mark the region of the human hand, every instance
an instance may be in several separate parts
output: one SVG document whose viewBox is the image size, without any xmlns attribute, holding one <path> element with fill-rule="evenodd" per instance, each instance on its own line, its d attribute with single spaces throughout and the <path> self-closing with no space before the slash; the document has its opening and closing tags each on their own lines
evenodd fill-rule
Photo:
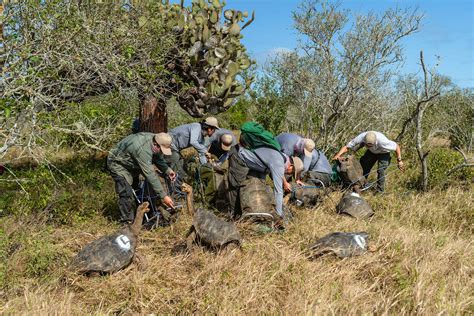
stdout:
<svg viewBox="0 0 474 316">
<path fill-rule="evenodd" d="M 405 170 L 403 161 L 401 159 L 400 162 L 399 160 L 397 164 L 399 169 L 399 170 L 403 171 Z"/>
<path fill-rule="evenodd" d="M 165 196 L 162 201 L 165 205 L 171 208 L 174 208 L 174 203 L 170 196 Z"/>
<path fill-rule="evenodd" d="M 168 173 L 168 178 L 169 176 L 170 180 L 174 182 L 175 181 L 177 176 L 175 172 L 172 170 Z"/>
<path fill-rule="evenodd" d="M 304 184 L 305 183 L 300 180 L 296 180 L 296 182 L 299 186 L 303 186 Z"/>
<path fill-rule="evenodd" d="M 284 187 L 285 192 L 290 192 L 292 191 L 292 187 L 291 184 L 285 181 L 283 185 Z"/>
</svg>

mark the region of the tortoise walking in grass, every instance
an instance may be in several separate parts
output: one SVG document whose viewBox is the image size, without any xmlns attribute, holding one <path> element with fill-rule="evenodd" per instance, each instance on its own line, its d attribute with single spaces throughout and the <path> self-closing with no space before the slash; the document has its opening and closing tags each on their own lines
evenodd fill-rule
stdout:
<svg viewBox="0 0 474 316">
<path fill-rule="evenodd" d="M 195 244 L 202 245 L 214 250 L 230 250 L 241 247 L 241 236 L 234 223 L 224 221 L 211 212 L 203 209 L 199 208 L 194 213 L 194 207 L 192 197 L 192 187 L 184 183 L 181 190 L 187 193 L 187 202 L 188 212 L 194 214 L 192 226 L 190 228 L 187 235 L 186 244 L 189 251 L 193 250 Z"/>
<path fill-rule="evenodd" d="M 365 232 L 350 233 L 342 232 L 335 232 L 322 237 L 309 247 L 310 257 L 312 259 L 328 254 L 333 254 L 340 258 L 362 255 L 368 250 L 368 234 Z"/>
<path fill-rule="evenodd" d="M 117 272 L 129 265 L 134 257 L 137 244 L 137 237 L 141 228 L 144 214 L 149 210 L 147 201 L 138 207 L 136 216 L 133 224 L 129 225 L 117 232 L 110 235 L 104 236 L 86 245 L 78 254 L 75 258 L 72 264 L 73 269 L 80 273 L 97 273 L 101 274 Z"/>
</svg>

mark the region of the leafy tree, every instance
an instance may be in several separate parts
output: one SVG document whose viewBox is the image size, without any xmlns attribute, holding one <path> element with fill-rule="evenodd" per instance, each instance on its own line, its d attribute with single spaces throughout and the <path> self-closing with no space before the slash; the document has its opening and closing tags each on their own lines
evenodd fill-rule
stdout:
<svg viewBox="0 0 474 316">
<path fill-rule="evenodd" d="M 241 42 L 241 30 L 251 23 L 253 16 L 243 26 L 239 25 L 248 17 L 248 13 L 235 10 L 224 10 L 224 3 L 218 0 L 196 0 L 188 7 L 163 1 L 146 0 L 121 2 L 113 1 L 71 1 L 59 0 L 43 1 L 22 0 L 6 3 L 3 20 L 4 50 L 3 66 L 0 78 L 0 90 L 2 97 L 0 122 L 2 126 L 0 155 L 4 155 L 11 145 L 35 146 L 45 125 L 41 119 L 43 113 L 54 113 L 59 119 L 70 104 L 80 102 L 92 96 L 100 96 L 114 91 L 120 94 L 135 95 L 140 101 L 142 129 L 155 132 L 167 130 L 166 101 L 174 97 L 185 111 L 193 117 L 200 117 L 207 113 L 215 114 L 226 110 L 234 103 L 234 99 L 242 94 L 252 78 L 243 83 L 238 78 L 239 73 L 252 64 Z M 87 128 L 83 123 L 80 129 L 71 127 L 70 132 L 76 134 L 85 133 L 97 135 L 104 135 L 104 130 Z M 66 132 L 60 120 L 56 123 Z"/>
<path fill-rule="evenodd" d="M 372 13 L 361 15 L 353 14 L 350 10 L 341 10 L 337 4 L 326 1 L 304 0 L 297 11 L 293 13 L 294 26 L 300 37 L 300 48 L 293 53 L 281 55 L 273 62 L 271 75 L 279 78 L 286 95 L 292 99 L 295 106 L 292 110 L 295 114 L 295 122 L 303 122 L 309 119 L 320 135 L 320 145 L 324 148 L 346 136 L 347 119 L 351 118 L 350 130 L 353 134 L 356 124 L 364 128 L 372 122 L 381 122 L 380 115 L 390 104 L 384 98 L 383 90 L 387 90 L 393 71 L 402 59 L 402 39 L 417 31 L 422 17 L 414 10 L 390 9 L 379 15 Z"/>
</svg>

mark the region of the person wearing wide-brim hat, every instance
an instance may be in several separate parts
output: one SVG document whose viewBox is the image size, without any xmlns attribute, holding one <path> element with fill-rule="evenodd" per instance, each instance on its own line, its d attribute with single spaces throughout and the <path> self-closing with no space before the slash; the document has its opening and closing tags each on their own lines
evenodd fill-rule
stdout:
<svg viewBox="0 0 474 316">
<path fill-rule="evenodd" d="M 195 148 L 198 153 L 200 164 L 207 164 L 207 159 L 206 154 L 208 150 L 208 137 L 212 136 L 219 128 L 217 119 L 213 117 L 208 117 L 201 122 L 192 123 L 181 125 L 169 131 L 169 133 L 172 137 L 171 151 L 172 151 L 171 156 L 167 157 L 167 161 L 173 169 L 175 169 L 183 179 L 186 177 L 185 172 L 183 167 L 184 163 L 181 154 L 180 155 L 181 150 L 191 147 Z"/>
<path fill-rule="evenodd" d="M 115 189 L 119 199 L 118 203 L 122 222 L 132 222 L 135 216 L 136 202 L 132 186 L 133 180 L 141 173 L 146 179 L 162 203 L 169 207 L 174 207 L 174 202 L 164 191 L 154 165 L 165 174 L 173 181 L 176 176 L 175 172 L 169 167 L 164 159 L 163 155 L 171 155 L 171 144 L 172 140 L 170 135 L 166 133 L 160 133 L 156 134 L 143 132 L 129 135 L 118 143 L 109 153 L 107 160 L 107 167 L 115 183 Z"/>
<path fill-rule="evenodd" d="M 315 148 L 315 143 L 312 139 L 303 137 L 299 135 L 292 133 L 282 133 L 275 137 L 281 147 L 281 151 L 289 156 L 295 156 L 299 158 L 303 161 L 304 166 L 304 170 L 307 171 L 310 165 L 312 160 L 312 156 Z M 285 178 L 284 183 L 284 187 L 285 191 L 290 192 L 292 188 L 289 182 Z M 300 179 L 295 178 L 296 181 Z"/>
<path fill-rule="evenodd" d="M 232 131 L 223 128 L 219 128 L 209 139 L 209 144 L 210 142 L 208 153 L 213 156 L 217 157 L 217 162 L 222 163 L 227 160 L 229 151 L 230 151 L 231 147 L 237 145 L 237 140 L 235 136 Z"/>
<path fill-rule="evenodd" d="M 367 178 L 373 166 L 378 162 L 377 177 L 377 191 L 383 192 L 385 188 L 385 171 L 388 167 L 391 159 L 390 152 L 395 152 L 397 160 L 398 168 L 403 171 L 404 167 L 401 155 L 401 150 L 399 144 L 389 139 L 382 133 L 375 131 L 368 131 L 360 134 L 350 141 L 347 145 L 342 147 L 338 153 L 333 158 L 333 160 L 337 160 L 350 149 L 350 150 L 357 151 L 363 147 L 367 148 L 367 150 L 360 160 L 365 178 Z"/>
</svg>

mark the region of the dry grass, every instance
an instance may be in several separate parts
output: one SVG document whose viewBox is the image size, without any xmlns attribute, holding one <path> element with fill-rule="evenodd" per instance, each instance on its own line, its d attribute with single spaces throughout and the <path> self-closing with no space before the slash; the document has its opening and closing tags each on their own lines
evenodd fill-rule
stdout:
<svg viewBox="0 0 474 316">
<path fill-rule="evenodd" d="M 2 306 L 0 312 L 4 314 L 160 314 L 194 313 L 227 314 L 277 314 L 364 314 L 373 313 L 467 314 L 474 313 L 474 294 L 473 274 L 474 246 L 472 236 L 474 211 L 473 186 L 469 191 L 456 188 L 423 194 L 392 192 L 382 196 L 368 194 L 367 199 L 377 213 L 370 221 L 360 221 L 335 215 L 334 207 L 341 193 L 334 193 L 317 209 L 297 209 L 295 219 L 284 233 L 261 234 L 251 225 L 238 224 L 244 237 L 243 252 L 224 255 L 201 251 L 191 254 L 172 254 L 173 247 L 182 243 L 192 218 L 183 215 L 174 226 L 141 233 L 138 251 L 142 258 L 123 271 L 109 276 L 90 278 L 73 274 L 66 269 L 69 259 L 86 243 L 117 228 L 100 215 L 88 222 L 51 228 L 42 222 L 19 223 L 12 218 L 3 218 L 1 226 L 7 236 L 26 234 L 31 238 L 46 238 L 61 254 L 48 269 L 48 278 L 21 274 L 24 259 L 19 252 L 9 254 L 6 272 L 17 281 L 1 291 Z M 363 256 L 340 260 L 329 256 L 310 262 L 304 256 L 304 249 L 317 238 L 334 231 L 368 231 L 376 251 Z"/>
</svg>

